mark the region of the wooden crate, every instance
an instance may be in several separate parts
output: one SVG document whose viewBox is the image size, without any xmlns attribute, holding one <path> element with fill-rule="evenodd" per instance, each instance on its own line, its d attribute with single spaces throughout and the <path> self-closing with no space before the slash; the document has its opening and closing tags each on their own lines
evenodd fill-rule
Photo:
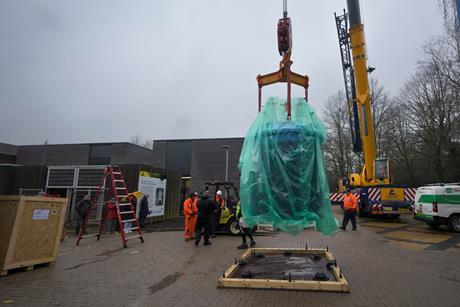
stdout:
<svg viewBox="0 0 460 307">
<path fill-rule="evenodd" d="M 56 258 L 61 237 L 64 223 L 66 208 L 68 200 L 65 198 L 32 197 L 30 196 L 0 196 L 0 275 L 6 275 L 10 269 L 23 268 L 32 269 L 34 265 L 46 263 L 53 263 Z"/>
<path fill-rule="evenodd" d="M 336 280 L 334 281 L 297 280 L 293 279 L 289 280 L 279 279 L 264 279 L 240 278 L 234 277 L 239 269 L 239 261 L 236 261 L 229 269 L 224 272 L 222 277 L 218 281 L 218 287 L 222 288 L 226 287 L 235 288 L 247 288 L 270 289 L 302 290 L 311 291 L 345 292 L 349 292 L 348 283 L 337 265 L 337 263 L 329 249 L 313 249 L 291 248 L 250 248 L 242 255 L 240 260 L 246 261 L 252 253 L 273 254 L 282 254 L 286 252 L 298 254 L 313 255 L 323 255 L 332 265 L 332 272 Z"/>
</svg>

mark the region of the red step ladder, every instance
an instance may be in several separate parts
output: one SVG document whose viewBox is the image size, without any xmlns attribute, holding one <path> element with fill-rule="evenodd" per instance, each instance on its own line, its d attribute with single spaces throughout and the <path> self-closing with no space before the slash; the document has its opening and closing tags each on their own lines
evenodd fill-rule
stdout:
<svg viewBox="0 0 460 307">
<path fill-rule="evenodd" d="M 142 243 L 144 243 L 144 239 L 139 224 L 138 220 L 136 217 L 134 208 L 130 200 L 132 199 L 128 196 L 128 192 L 120 167 L 116 166 L 110 166 L 109 164 L 106 168 L 94 198 L 91 201 L 91 206 L 78 235 L 76 245 L 79 245 L 81 239 L 94 236 L 97 236 L 97 241 L 100 240 L 107 214 L 103 214 L 99 224 L 99 229 L 97 233 L 89 234 L 85 234 L 89 218 L 97 205 L 97 201 L 104 188 L 107 178 L 110 178 L 109 185 L 110 195 L 113 199 L 116 209 L 119 228 L 123 245 L 126 249 L 128 240 L 139 238 Z M 134 227 L 125 230 L 137 230 L 137 235 L 126 236 L 124 227 L 124 223 L 134 222 Z M 128 206 L 127 210 L 123 209 Z M 104 195 L 104 199 L 108 196 Z M 129 218 L 124 218 L 126 216 Z"/>
</svg>

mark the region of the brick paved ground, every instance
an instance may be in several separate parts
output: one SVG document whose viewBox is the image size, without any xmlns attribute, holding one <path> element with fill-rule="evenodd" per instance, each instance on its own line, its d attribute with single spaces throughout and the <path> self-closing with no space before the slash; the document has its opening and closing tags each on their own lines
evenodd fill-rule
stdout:
<svg viewBox="0 0 460 307">
<path fill-rule="evenodd" d="M 389 218 L 385 219 L 379 218 L 358 218 L 359 222 L 368 229 L 381 235 L 387 239 L 393 241 L 402 247 L 415 250 L 420 250 L 424 249 L 431 250 L 442 250 L 459 248 L 458 244 L 460 244 L 460 233 L 449 232 L 446 226 L 442 226 L 438 229 L 432 229 L 424 223 L 414 220 L 413 215 L 403 215 L 398 219 L 393 219 Z"/>
<path fill-rule="evenodd" d="M 240 253 L 235 247 L 241 242 L 238 237 L 222 236 L 215 239 L 212 246 L 195 248 L 192 242 L 182 242 L 182 232 L 152 232 L 145 235 L 146 243 L 130 242 L 130 247 L 123 250 L 119 239 L 115 237 L 105 239 L 98 243 L 88 239 L 75 247 L 73 237 L 63 242 L 56 266 L 39 268 L 29 272 L 19 272 L 0 278 L 0 303 L 10 300 L 15 304 L 23 306 L 223 306 L 419 306 L 460 306 L 460 250 L 455 248 L 446 250 L 409 250 L 364 227 L 360 227 L 358 232 L 342 232 L 329 239 L 309 229 L 296 236 L 281 233 L 255 237 L 259 247 L 305 247 L 305 242 L 311 247 L 330 247 L 350 284 L 351 294 L 263 290 L 216 289 L 217 280 Z"/>
</svg>

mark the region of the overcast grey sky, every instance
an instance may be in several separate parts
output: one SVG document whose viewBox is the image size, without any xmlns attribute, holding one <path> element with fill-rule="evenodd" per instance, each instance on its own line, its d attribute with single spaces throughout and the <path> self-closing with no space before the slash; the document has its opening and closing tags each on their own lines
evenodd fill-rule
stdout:
<svg viewBox="0 0 460 307">
<path fill-rule="evenodd" d="M 85 0 L 73 1 L 49 0 L 35 1 L 5 0 L 0 2 L 0 141 L 15 144 L 39 144 L 47 140 L 51 143 L 126 141 L 135 134 L 152 139 L 244 136 L 257 113 L 257 94 L 256 75 L 271 72 L 277 69 L 280 57 L 277 51 L 276 24 L 282 13 L 282 0 L 181 0 L 155 1 Z M 413 73 L 424 42 L 442 33 L 442 22 L 436 0 L 361 0 L 370 65 L 376 67 L 373 76 L 395 96 L 405 81 Z M 346 0 L 311 1 L 288 0 L 288 11 L 293 23 L 293 71 L 310 76 L 310 101 L 320 115 L 326 98 L 344 87 L 333 12 L 342 12 Z M 285 86 L 274 86 L 264 90 L 264 96 L 285 96 Z M 302 89 L 295 89 L 293 95 L 302 96 Z"/>
</svg>

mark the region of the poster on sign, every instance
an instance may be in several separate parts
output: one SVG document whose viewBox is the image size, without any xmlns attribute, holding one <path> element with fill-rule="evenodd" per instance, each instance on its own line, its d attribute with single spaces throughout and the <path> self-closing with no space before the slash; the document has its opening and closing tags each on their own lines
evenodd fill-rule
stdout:
<svg viewBox="0 0 460 307">
<path fill-rule="evenodd" d="M 148 206 L 151 213 L 148 217 L 159 216 L 164 215 L 164 211 L 166 190 L 166 179 L 161 179 L 156 177 L 148 172 L 142 171 L 139 176 L 139 181 L 138 190 L 144 195 L 148 195 Z M 139 210 L 136 211 L 139 212 Z"/>
</svg>

